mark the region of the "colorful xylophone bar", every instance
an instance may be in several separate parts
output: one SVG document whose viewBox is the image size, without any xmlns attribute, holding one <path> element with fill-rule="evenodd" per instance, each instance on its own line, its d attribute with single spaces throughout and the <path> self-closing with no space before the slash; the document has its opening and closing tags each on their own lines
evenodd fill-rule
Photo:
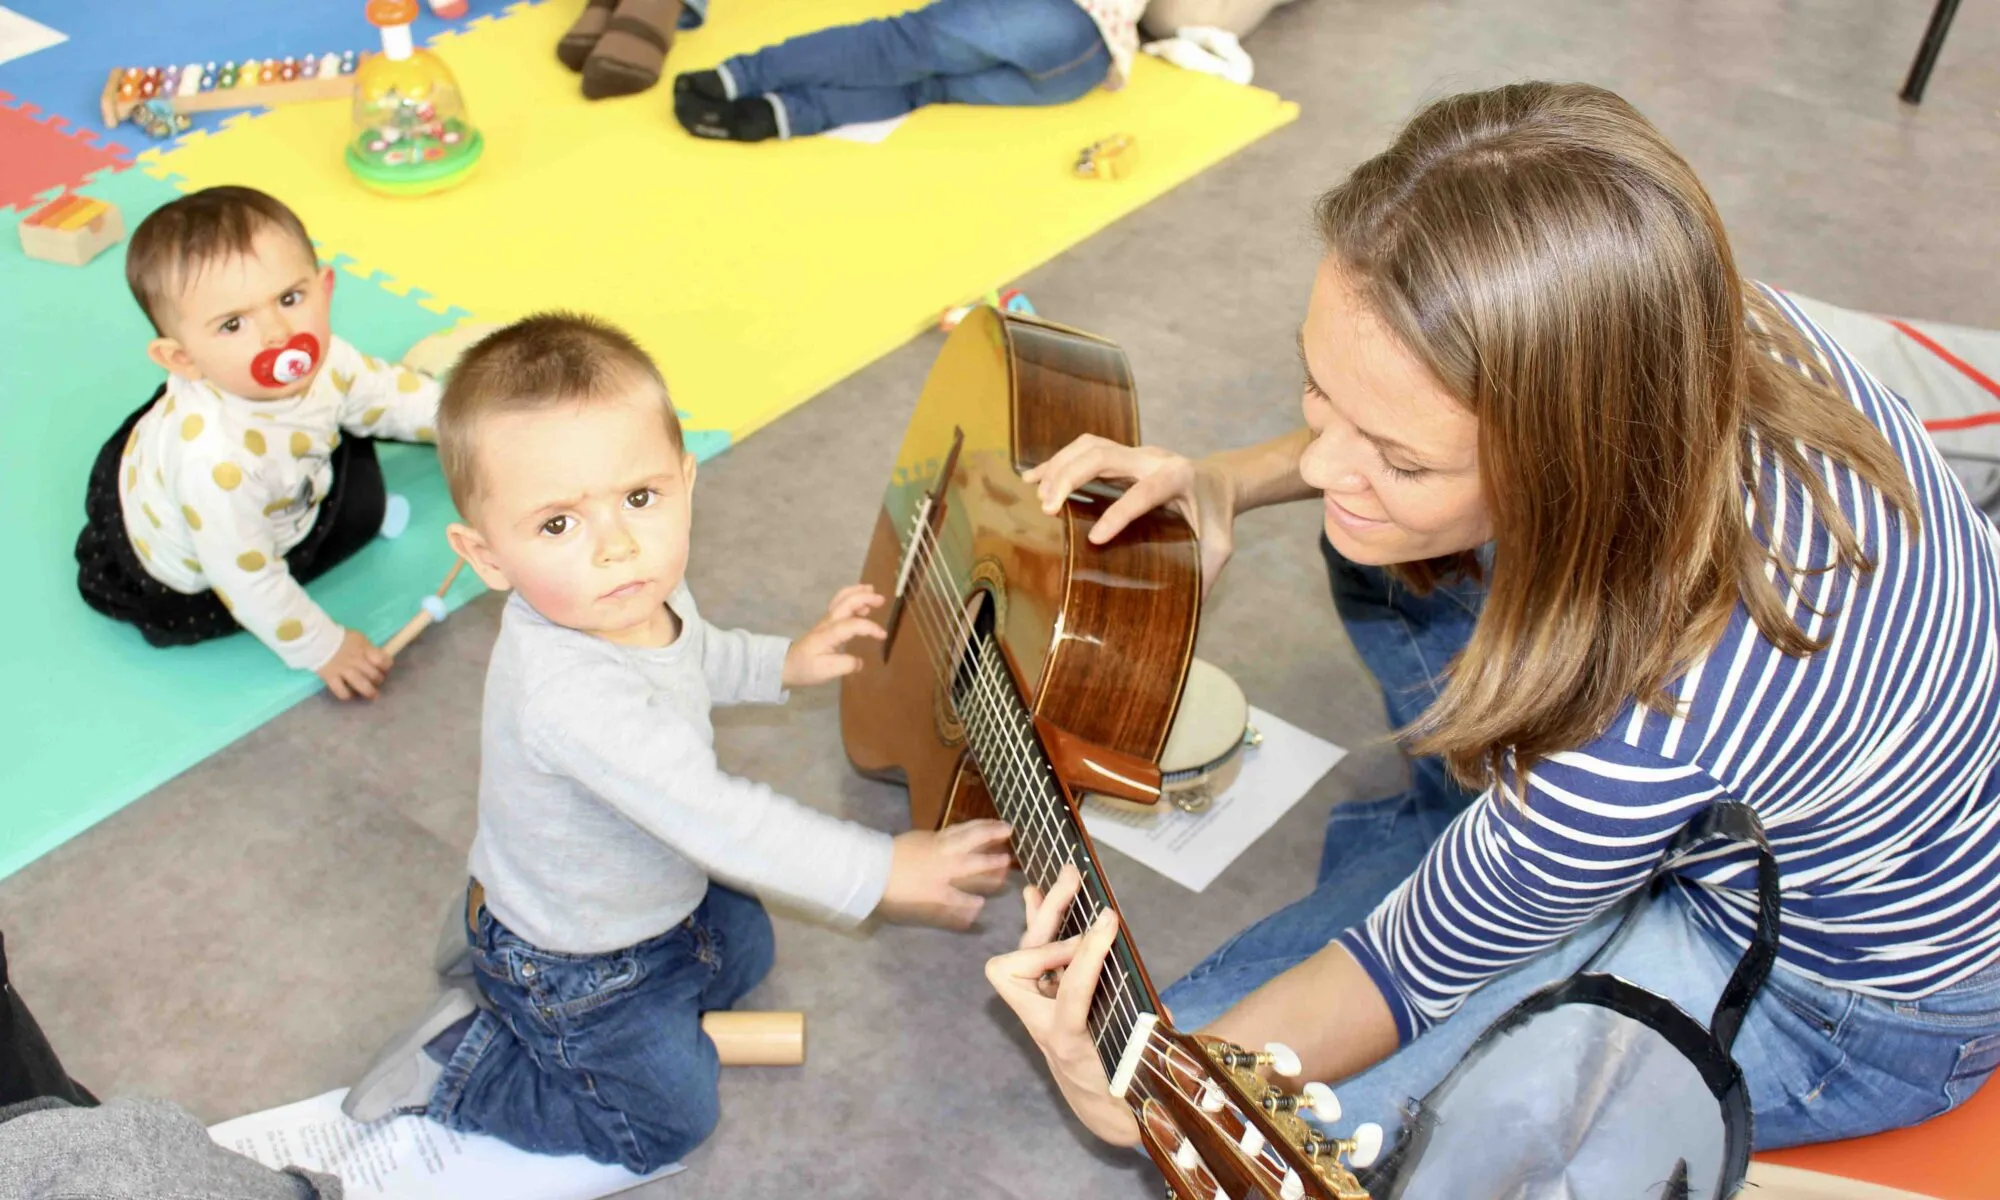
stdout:
<svg viewBox="0 0 2000 1200">
<path fill-rule="evenodd" d="M 348 51 L 298 58 L 192 63 L 178 66 L 114 68 L 108 76 L 99 104 L 105 125 L 115 127 L 141 105 L 157 100 L 182 113 L 340 97 L 351 92 L 353 74 L 366 55 Z"/>
</svg>

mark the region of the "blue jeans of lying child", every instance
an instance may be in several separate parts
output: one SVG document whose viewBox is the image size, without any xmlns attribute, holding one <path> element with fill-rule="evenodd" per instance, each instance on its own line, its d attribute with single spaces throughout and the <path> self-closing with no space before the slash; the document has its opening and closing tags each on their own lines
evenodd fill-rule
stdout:
<svg viewBox="0 0 2000 1200">
<path fill-rule="evenodd" d="M 477 982 L 493 1007 L 481 1010 L 443 1071 L 426 1115 L 452 1128 L 487 1134 L 534 1153 L 580 1155 L 646 1174 L 677 1161 L 707 1137 L 717 1123 L 719 1063 L 714 1045 L 700 1027 L 700 1013 L 729 1007 L 767 974 L 774 954 L 770 918 L 758 900 L 715 883 L 694 913 L 666 933 L 625 949 L 598 955 L 563 954 L 532 947 L 480 908 L 471 942 Z"/>
<path fill-rule="evenodd" d="M 782 137 L 804 137 L 846 124 L 890 119 L 932 103 L 1021 106 L 1061 104 L 1080 98 L 1105 79 L 1112 61 L 1096 25 L 1074 0 L 939 0 L 896 17 L 825 29 L 724 61 L 721 70 L 735 96 L 767 95 L 776 101 Z"/>
<path fill-rule="evenodd" d="M 1779 965 L 1752 1005 L 1732 1050 L 1750 1088 L 1757 1147 L 1770 1148 L 1865 1134 L 1924 1121 L 1965 1101 L 2000 1063 L 2000 963 L 1979 975 L 1916 1002 L 1891 1003 L 1815 983 Z M 1433 841 L 1472 800 L 1434 760 L 1417 760 L 1408 792 L 1382 800 L 1336 805 L 1329 814 L 1316 886 L 1311 893 L 1232 938 L 1161 995 L 1178 1028 L 1198 1030 L 1262 984 L 1317 952 L 1366 915 L 1416 868 Z M 1358 653 L 1383 686 L 1391 727 L 1409 724 L 1436 695 L 1442 670 L 1469 638 L 1484 592 L 1476 583 L 1457 583 L 1417 597 L 1380 570 L 1348 563 L 1322 540 L 1337 610 Z M 1426 1094 L 1463 1056 L 1475 1038 L 1529 993 L 1580 970 L 1615 925 L 1622 907 L 1475 991 L 1453 1016 L 1378 1064 L 1338 1085 L 1344 1126 L 1374 1120 L 1394 1134 L 1403 1102 Z M 1679 884 L 1671 884 L 1640 915 L 1598 967 L 1665 996 L 1706 1024 L 1738 954 L 1695 924 Z"/>
</svg>

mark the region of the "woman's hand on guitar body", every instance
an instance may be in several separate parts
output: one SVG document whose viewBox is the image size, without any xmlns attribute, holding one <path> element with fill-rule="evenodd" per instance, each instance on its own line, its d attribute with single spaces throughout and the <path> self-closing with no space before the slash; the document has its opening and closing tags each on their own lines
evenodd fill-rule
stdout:
<svg viewBox="0 0 2000 1200">
<path fill-rule="evenodd" d="M 1068 1105 L 1094 1134 L 1112 1144 L 1135 1146 L 1140 1142 L 1137 1122 L 1126 1105 L 1114 1097 L 1085 1023 L 1090 1003 L 1118 930 L 1116 911 L 1107 907 L 1084 933 L 1070 939 L 1053 941 L 1080 888 L 1082 879 L 1073 865 L 1065 865 L 1045 898 L 1032 886 L 1024 888 L 1027 923 L 1018 951 L 990 959 L 985 970 L 990 983 L 1019 1018 L 1044 1055 Z"/>
<path fill-rule="evenodd" d="M 977 918 L 987 897 L 1003 889 L 1012 861 L 1006 844 L 1012 830 L 1003 821 L 980 819 L 953 825 L 941 831 L 912 830 L 894 837 L 890 879 L 874 913 L 886 920 L 904 924 L 923 924 L 955 930 L 967 929 Z"/>
<path fill-rule="evenodd" d="M 1144 513 L 1166 505 L 1182 515 L 1199 536 L 1205 592 L 1233 551 L 1234 487 L 1225 469 L 1210 460 L 1193 460 L 1160 448 L 1128 446 L 1086 433 L 1041 464 L 1022 473 L 1025 481 L 1036 485 L 1044 513 L 1055 514 L 1069 495 L 1093 480 L 1102 479 L 1128 483 L 1126 493 L 1107 508 L 1088 535 L 1093 545 L 1106 543 Z"/>
</svg>

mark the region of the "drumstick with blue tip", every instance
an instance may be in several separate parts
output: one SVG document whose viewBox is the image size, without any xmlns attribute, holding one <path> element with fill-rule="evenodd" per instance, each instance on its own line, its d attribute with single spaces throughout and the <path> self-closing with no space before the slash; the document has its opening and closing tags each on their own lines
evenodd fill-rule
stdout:
<svg viewBox="0 0 2000 1200">
<path fill-rule="evenodd" d="M 382 645 L 382 649 L 392 660 L 431 625 L 444 620 L 449 615 L 443 599 L 465 564 L 461 558 L 453 567 L 436 593 L 423 598 L 419 612 Z"/>
</svg>

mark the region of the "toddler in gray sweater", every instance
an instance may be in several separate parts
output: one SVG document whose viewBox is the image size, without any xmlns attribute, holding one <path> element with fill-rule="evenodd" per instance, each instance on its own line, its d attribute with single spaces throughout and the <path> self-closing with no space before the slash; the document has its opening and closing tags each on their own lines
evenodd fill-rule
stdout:
<svg viewBox="0 0 2000 1200">
<path fill-rule="evenodd" d="M 847 643 L 884 634 L 869 616 L 884 600 L 866 585 L 841 589 L 818 624 L 794 641 L 708 625 L 684 583 L 695 470 L 658 369 L 626 335 L 591 318 L 554 314 L 528 318 L 481 341 L 455 368 L 438 413 L 440 462 L 465 522 L 450 528 L 452 546 L 492 588 L 511 591 L 485 685 L 477 831 L 471 852 L 466 935 L 482 1004 L 455 988 L 385 1049 L 343 1104 L 359 1120 L 412 1111 L 540 1153 L 585 1155 L 645 1174 L 678 1160 L 715 1126 L 718 1061 L 699 1014 L 728 1006 L 762 979 L 772 960 L 771 925 L 757 896 L 773 896 L 837 924 L 871 916 L 963 929 L 1006 878 L 1006 826 L 990 821 L 891 836 L 833 817 L 719 769 L 708 711 L 713 703 L 782 702 L 788 688 L 829 682 L 860 667 Z"/>
</svg>

